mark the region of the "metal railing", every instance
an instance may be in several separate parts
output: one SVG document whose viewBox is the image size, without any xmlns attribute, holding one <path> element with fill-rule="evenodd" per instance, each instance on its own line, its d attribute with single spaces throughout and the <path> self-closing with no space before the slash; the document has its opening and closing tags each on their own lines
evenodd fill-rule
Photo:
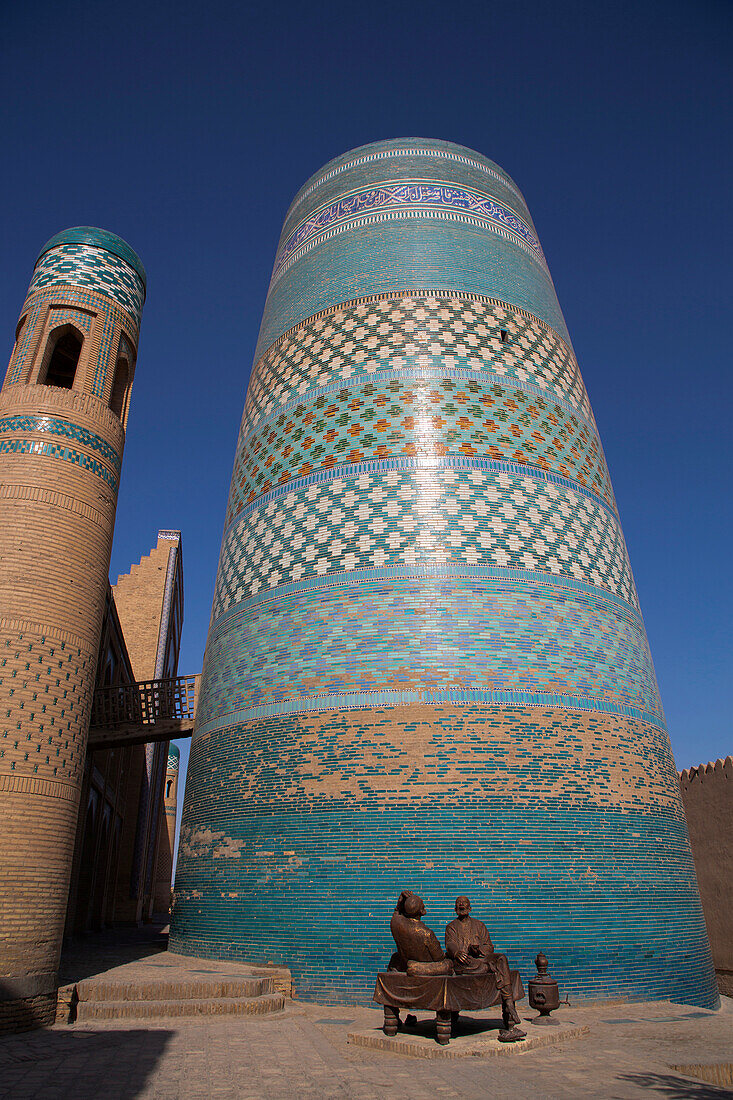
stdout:
<svg viewBox="0 0 733 1100">
<path fill-rule="evenodd" d="M 197 676 L 185 676 L 175 678 L 154 680 L 97 689 L 94 695 L 90 727 L 101 729 L 113 729 L 122 726 L 153 726 L 156 722 L 176 720 L 193 723 L 195 707 Z"/>
</svg>

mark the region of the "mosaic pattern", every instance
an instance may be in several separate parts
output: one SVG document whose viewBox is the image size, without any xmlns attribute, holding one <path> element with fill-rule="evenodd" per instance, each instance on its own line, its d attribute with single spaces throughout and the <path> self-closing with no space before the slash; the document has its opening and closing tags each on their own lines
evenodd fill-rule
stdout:
<svg viewBox="0 0 733 1100">
<path fill-rule="evenodd" d="M 89 312 L 70 308 L 52 308 L 49 318 L 51 330 L 56 329 L 66 324 L 70 324 L 80 331 L 85 338 L 90 334 L 93 319 L 93 315 Z"/>
<path fill-rule="evenodd" d="M 249 599 L 210 630 L 196 725 L 260 705 L 369 691 L 443 692 L 447 690 L 512 691 L 581 697 L 588 701 L 633 708 L 636 713 L 662 717 L 654 673 L 641 620 L 620 602 L 602 598 L 597 590 L 543 584 L 521 578 L 406 577 L 386 576 L 348 576 L 336 585 L 333 580 L 303 582 Z"/>
<path fill-rule="evenodd" d="M 109 253 L 125 261 L 129 267 L 135 271 L 139 277 L 144 289 L 147 282 L 145 270 L 140 258 L 127 242 L 117 235 L 99 227 L 88 226 L 71 227 L 56 234 L 46 242 L 39 254 L 36 262 L 49 251 L 68 244 L 83 244 Z"/>
<path fill-rule="evenodd" d="M 80 781 L 84 760 L 93 689 L 93 676 L 97 655 L 58 639 L 22 632 L 14 633 L 0 644 L 0 686 L 8 700 L 20 699 L 5 713 L 0 713 L 0 771 L 57 780 Z"/>
<path fill-rule="evenodd" d="M 388 182 L 379 187 L 349 192 L 337 201 L 322 208 L 301 223 L 281 246 L 275 261 L 273 281 L 310 247 L 341 229 L 353 227 L 375 218 L 374 211 L 382 211 L 381 216 L 413 216 L 458 218 L 508 235 L 523 247 L 527 247 L 537 259 L 544 263 L 544 258 L 538 239 L 527 224 L 508 206 L 474 189 L 443 185 L 436 181 Z"/>
<path fill-rule="evenodd" d="M 637 609 L 638 604 L 625 543 L 615 514 L 595 497 L 581 495 L 570 486 L 496 470 L 443 468 L 389 469 L 389 463 L 378 463 L 375 469 L 341 467 L 320 480 L 308 476 L 288 485 L 284 494 L 262 496 L 230 525 L 223 540 L 212 614 L 213 622 L 233 605 L 263 589 L 306 578 L 375 567 L 499 566 L 575 577 L 617 595 Z"/>
<path fill-rule="evenodd" d="M 462 148 L 437 142 L 426 189 L 409 139 L 363 148 L 330 164 L 308 184 L 289 214 L 265 310 L 235 460 L 187 779 L 170 946 L 186 954 L 288 964 L 300 996 L 364 1004 L 392 950 L 388 929 L 394 899 L 406 884 L 425 895 L 435 928 L 451 918 L 454 896 L 464 892 L 527 979 L 538 949 L 546 950 L 561 987 L 576 997 L 668 998 L 713 1007 L 718 998 L 664 715 L 601 444 L 549 277 L 518 226 L 490 220 L 507 198 L 505 183 L 446 156 L 443 180 L 438 153 L 481 161 Z"/>
<path fill-rule="evenodd" d="M 227 522 L 258 495 L 294 476 L 302 476 L 318 468 L 392 457 L 484 457 L 540 467 L 577 481 L 612 504 L 613 495 L 603 452 L 594 429 L 553 401 L 502 385 L 444 378 L 433 381 L 392 379 L 320 395 L 310 403 L 303 402 L 278 415 L 240 442 L 233 478 L 233 494 L 228 508 Z"/>
<path fill-rule="evenodd" d="M 81 244 L 65 244 L 46 252 L 38 261 L 30 285 L 30 292 L 50 286 L 67 283 L 72 285 L 91 289 L 110 297 L 130 313 L 139 327 L 144 297 L 144 289 L 140 277 L 125 261 L 109 252 Z"/>
<path fill-rule="evenodd" d="M 334 386 L 398 377 L 500 380 L 537 395 L 557 401 L 580 418 L 593 425 L 592 414 L 577 363 L 570 347 L 552 330 L 530 314 L 492 300 L 454 296 L 426 296 L 402 294 L 346 304 L 326 312 L 283 335 L 254 366 L 249 385 L 242 427 L 244 435 L 261 419 L 269 419 L 277 409 L 292 402 L 307 401 Z"/>
<path fill-rule="evenodd" d="M 103 480 L 115 494 L 118 487 L 118 477 L 95 459 L 85 454 L 54 443 L 49 443 L 26 439 L 0 440 L 0 453 L 31 454 L 55 458 L 70 462 L 83 469 L 88 470 Z"/>
<path fill-rule="evenodd" d="M 18 416 L 0 418 L 0 435 L 19 432 L 36 432 L 68 437 L 99 452 L 118 472 L 121 466 L 121 457 L 108 442 L 96 434 L 81 426 L 59 418 L 44 415 L 38 416 Z"/>
<path fill-rule="evenodd" d="M 471 167 L 485 174 L 512 192 L 520 202 L 524 204 L 523 196 L 509 178 L 502 172 L 475 157 L 433 148 L 421 148 L 419 146 L 385 149 L 358 157 L 349 157 L 341 164 L 330 171 L 320 174 L 313 184 L 300 191 L 291 205 L 289 212 L 290 216 L 306 198 L 325 183 L 343 172 L 389 158 L 407 158 L 425 156 L 434 159 L 440 159 Z"/>
</svg>

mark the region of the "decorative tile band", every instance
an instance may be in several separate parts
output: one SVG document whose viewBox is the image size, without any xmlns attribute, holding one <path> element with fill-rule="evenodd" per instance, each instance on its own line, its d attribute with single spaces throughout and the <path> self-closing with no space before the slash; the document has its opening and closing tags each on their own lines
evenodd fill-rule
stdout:
<svg viewBox="0 0 733 1100">
<path fill-rule="evenodd" d="M 254 593 L 304 578 L 394 566 L 430 572 L 435 569 L 514 568 L 559 577 L 571 577 L 610 592 L 636 608 L 638 604 L 628 556 L 617 516 L 599 498 L 578 493 L 576 485 L 529 477 L 517 466 L 495 463 L 494 468 L 439 466 L 428 468 L 395 461 L 336 468 L 292 482 L 248 505 L 226 529 L 222 543 L 212 614 L 214 620 Z"/>
<path fill-rule="evenodd" d="M 478 457 L 540 467 L 577 482 L 614 505 L 612 487 L 596 430 L 552 400 L 481 380 L 462 383 L 445 377 L 435 381 L 419 378 L 413 381 L 377 379 L 361 387 L 341 389 L 329 399 L 322 394 L 311 404 L 300 403 L 289 415 L 283 411 L 239 442 L 233 476 L 228 518 L 276 484 L 307 474 L 320 467 L 397 457 Z"/>
<path fill-rule="evenodd" d="M 25 439 L 19 440 L 0 440 L 0 453 L 34 454 L 57 458 L 70 462 L 79 467 L 90 471 L 106 482 L 113 492 L 117 492 L 118 484 L 118 478 L 108 469 L 96 460 L 87 455 L 54 443 L 47 443 Z"/>
<path fill-rule="evenodd" d="M 43 415 L 44 416 L 16 416 L 0 419 L 0 435 L 12 432 L 36 432 L 68 437 L 97 451 L 119 472 L 121 465 L 121 457 L 105 439 L 83 427 L 62 419 Z"/>
<path fill-rule="evenodd" d="M 362 478 L 369 475 L 383 474 L 401 470 L 422 471 L 423 475 L 429 470 L 455 470 L 470 473 L 476 471 L 488 471 L 560 486 L 593 501 L 617 519 L 617 512 L 604 499 L 573 480 L 565 478 L 539 467 L 491 459 L 463 457 L 434 457 L 425 456 L 418 458 L 394 458 L 355 463 L 345 463 L 319 469 L 311 473 L 279 485 L 256 498 L 235 514 L 228 522 L 224 532 L 225 537 L 233 524 L 257 509 L 264 507 L 288 494 L 310 486 L 340 479 Z"/>
<path fill-rule="evenodd" d="M 385 566 L 357 569 L 347 572 L 337 572 L 284 582 L 276 587 L 261 588 L 217 617 L 212 617 L 210 633 L 218 632 L 225 627 L 230 617 L 246 608 L 254 608 L 283 597 L 364 583 L 388 583 L 392 581 L 428 582 L 453 581 L 505 582 L 510 585 L 530 583 L 540 590 L 578 592 L 592 598 L 598 596 L 606 600 L 623 616 L 638 627 L 644 628 L 639 608 L 610 592 L 598 592 L 597 587 L 571 576 L 561 576 L 526 569 L 472 565 L 433 565 L 418 563 L 412 566 Z"/>
<path fill-rule="evenodd" d="M 564 339 L 545 321 L 530 311 L 492 296 L 459 289 L 431 288 L 421 287 L 407 289 L 403 288 L 353 298 L 328 306 L 301 320 L 285 331 L 274 340 L 268 351 L 278 347 L 303 329 L 309 329 L 320 321 L 344 310 L 363 310 L 355 316 L 366 316 L 365 306 L 385 310 L 389 307 L 378 303 L 391 303 L 399 308 L 403 304 L 410 308 L 424 301 L 433 305 L 439 302 L 455 309 L 474 303 L 483 308 L 496 307 L 510 316 L 514 315 L 534 325 L 557 340 L 573 356 L 571 345 Z"/>
<path fill-rule="evenodd" d="M 451 691 L 514 692 L 587 698 L 589 706 L 612 704 L 663 719 L 653 667 L 640 618 L 629 606 L 593 588 L 587 591 L 561 584 L 538 583 L 516 571 L 511 581 L 492 576 L 371 580 L 352 575 L 334 584 L 332 578 L 270 593 L 265 600 L 248 600 L 210 630 L 197 712 L 199 726 L 225 714 L 264 705 L 289 707 L 293 699 L 382 691 L 431 692 Z"/>
<path fill-rule="evenodd" d="M 548 394 L 539 387 L 526 381 L 510 380 L 501 375 L 469 368 L 450 369 L 428 361 L 429 357 L 425 356 L 425 363 L 400 369 L 383 370 L 374 365 L 372 370 L 366 373 L 353 375 L 348 381 L 348 388 L 356 389 L 362 386 L 374 384 L 375 379 L 380 382 L 403 381 L 417 383 L 429 381 L 435 383 L 446 379 L 467 384 L 471 382 L 493 386 L 501 386 L 508 390 L 520 390 L 530 396 L 546 399 Z M 319 398 L 341 393 L 347 388 L 347 382 L 339 381 L 326 386 L 309 390 L 272 411 L 269 418 L 261 417 L 256 424 L 257 428 L 280 414 L 288 415 L 300 405 L 314 405 Z M 567 401 L 553 393 L 552 400 L 568 413 L 581 419 L 591 431 L 596 431 L 595 421 L 589 416 L 585 416 Z M 241 436 L 243 440 L 256 429 L 249 426 L 249 431 Z"/>
<path fill-rule="evenodd" d="M 271 284 L 308 249 L 321 243 L 337 232 L 396 217 L 438 217 L 461 221 L 497 232 L 521 246 L 546 269 L 546 263 L 538 239 L 527 224 L 510 207 L 474 189 L 452 187 L 429 181 L 386 183 L 379 187 L 355 191 L 320 210 L 300 224 L 283 244 L 276 257 Z"/>
<path fill-rule="evenodd" d="M 366 164 L 388 158 L 422 156 L 450 161 L 480 170 L 500 183 L 515 195 L 524 205 L 524 199 L 519 190 L 508 177 L 483 162 L 467 156 L 450 152 L 436 148 L 414 148 L 405 147 L 383 150 L 352 159 L 322 175 L 311 185 L 298 195 L 291 206 L 289 213 L 293 212 L 310 194 L 326 182 L 341 173 Z"/>
<path fill-rule="evenodd" d="M 351 387 L 392 377 L 390 372 L 413 371 L 420 377 L 433 371 L 445 377 L 497 379 L 559 403 L 596 430 L 588 400 L 572 349 L 551 329 L 527 313 L 495 300 L 468 299 L 464 296 L 423 292 L 365 299 L 336 306 L 285 333 L 255 364 L 250 381 L 241 432 L 247 434 L 256 423 L 295 401 L 305 401 L 309 394 L 335 386 Z"/>
<path fill-rule="evenodd" d="M 99 291 L 109 296 L 131 314 L 135 323 L 139 327 L 144 297 L 144 288 L 140 277 L 124 260 L 104 250 L 81 244 L 65 244 L 50 250 L 40 258 L 34 271 L 30 286 L 30 292 L 57 284 L 68 284 Z"/>
<path fill-rule="evenodd" d="M 369 709 L 380 707 L 395 707 L 418 703 L 439 705 L 448 703 L 488 706 L 547 707 L 553 709 L 591 711 L 627 717 L 650 723 L 660 729 L 665 729 L 664 720 L 656 715 L 630 707 L 620 707 L 579 696 L 559 694 L 499 691 L 487 692 L 473 690 L 418 692 L 387 690 L 324 695 L 289 699 L 281 703 L 255 706 L 245 710 L 233 711 L 196 727 L 195 740 L 199 739 L 214 731 L 222 732 L 232 726 L 256 719 L 311 712 Z"/>
</svg>

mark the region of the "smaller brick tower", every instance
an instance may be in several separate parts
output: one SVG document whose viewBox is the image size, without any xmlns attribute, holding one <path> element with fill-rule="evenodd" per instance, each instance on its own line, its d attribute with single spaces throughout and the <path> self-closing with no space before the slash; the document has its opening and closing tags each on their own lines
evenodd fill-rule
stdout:
<svg viewBox="0 0 733 1100">
<path fill-rule="evenodd" d="M 79 227 L 62 232 L 47 243 L 38 259 L 16 331 L 16 340 L 0 399 L 0 845 L 0 1031 L 52 1022 L 55 1005 L 55 986 L 73 851 L 77 812 L 107 584 L 117 495 L 146 278 L 138 257 L 121 238 L 98 228 Z"/>
</svg>

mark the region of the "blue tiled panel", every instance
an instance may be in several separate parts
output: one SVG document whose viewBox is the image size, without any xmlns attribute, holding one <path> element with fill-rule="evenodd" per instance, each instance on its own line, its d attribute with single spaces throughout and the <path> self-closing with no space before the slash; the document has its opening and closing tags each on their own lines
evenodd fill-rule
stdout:
<svg viewBox="0 0 733 1100">
<path fill-rule="evenodd" d="M 0 418 L 0 435 L 30 432 L 46 433 L 70 438 L 99 452 L 118 472 L 121 466 L 121 456 L 103 438 L 81 426 L 57 417 L 32 415 Z"/>
<path fill-rule="evenodd" d="M 177 895 L 170 949 L 210 957 L 290 965 L 300 997 L 355 1003 L 369 1002 L 377 969 L 383 969 L 393 949 L 388 921 L 398 892 L 407 885 L 426 897 L 428 923 L 441 934 L 458 894 L 469 894 L 475 914 L 488 922 L 494 941 L 528 980 L 534 973 L 533 957 L 543 949 L 563 992 L 575 997 L 663 998 L 714 1008 L 717 996 L 683 816 L 658 780 L 666 765 L 665 737 L 639 723 L 626 731 L 626 760 L 601 725 L 591 751 L 575 715 L 529 710 L 510 712 L 513 754 L 489 754 L 494 722 L 483 711 L 446 714 L 437 707 L 433 727 L 445 726 L 443 740 L 433 736 L 434 761 L 408 751 L 396 758 L 394 747 L 410 743 L 411 728 L 399 729 L 399 712 L 384 711 L 335 716 L 320 730 L 321 752 L 314 761 L 309 731 L 291 718 L 229 728 L 192 746 L 176 885 Z M 637 775 L 626 805 L 614 805 L 608 797 L 623 767 Z M 440 759 L 448 776 L 440 788 Z M 395 777 L 395 763 L 402 767 L 402 784 Z M 232 789 L 242 792 L 233 808 Z M 601 787 L 606 797 L 590 800 Z M 650 805 L 647 786 L 658 798 Z M 637 766 L 644 759 L 648 777 Z"/>
<path fill-rule="evenodd" d="M 331 161 L 311 177 L 295 195 L 285 219 L 281 240 L 286 239 L 298 222 L 323 205 L 342 195 L 348 187 L 343 180 L 357 179 L 361 186 L 376 186 L 386 179 L 401 180 L 435 178 L 448 183 L 489 191 L 500 201 L 510 206 L 531 225 L 531 217 L 525 201 L 516 184 L 499 165 L 472 150 L 453 143 L 416 138 L 390 142 L 378 142 L 355 149 Z"/>
<path fill-rule="evenodd" d="M 584 590 L 532 582 L 517 571 L 513 579 L 445 577 L 370 579 L 346 576 L 340 584 L 319 579 L 254 596 L 211 626 L 196 721 L 202 725 L 263 704 L 286 704 L 291 700 L 373 691 L 439 692 L 448 690 L 511 691 L 585 697 L 588 705 L 608 703 L 662 719 L 655 677 L 641 619 L 620 601 L 609 599 L 586 585 Z"/>
<path fill-rule="evenodd" d="M 308 317 L 336 303 L 385 292 L 405 290 L 465 291 L 493 297 L 533 313 L 567 340 L 568 335 L 550 276 L 542 266 L 514 242 L 478 226 L 416 217 L 365 225 L 329 238 L 306 253 L 280 277 L 269 293 L 255 356 L 256 360 L 286 330 Z"/>
<path fill-rule="evenodd" d="M 717 997 L 669 740 L 616 506 L 595 422 L 526 206 L 512 182 L 491 162 L 460 147 L 411 139 L 365 147 L 330 163 L 300 191 L 286 219 L 237 446 L 186 789 L 171 945 L 187 953 L 287 963 L 301 995 L 364 1002 L 391 951 L 387 926 L 396 895 L 406 885 L 427 894 L 430 922 L 440 931 L 457 893 L 467 893 L 501 945 L 529 976 L 531 958 L 543 948 L 564 988 L 580 996 L 668 997 L 713 1006 Z"/>
<path fill-rule="evenodd" d="M 288 408 L 299 401 L 313 401 L 322 393 L 337 392 L 338 388 L 395 378 L 451 378 L 457 381 L 498 381 L 556 401 L 591 423 L 593 418 L 573 350 L 537 317 L 485 296 L 449 294 L 434 296 L 396 293 L 335 306 L 287 332 L 256 364 L 250 380 L 242 428 L 246 433 L 279 408 Z"/>
<path fill-rule="evenodd" d="M 509 568 L 587 580 L 639 609 L 631 569 L 617 514 L 604 500 L 566 480 L 508 463 L 437 459 L 432 467 L 419 466 L 417 458 L 339 466 L 297 479 L 256 499 L 235 515 L 224 534 L 212 616 L 214 620 L 259 590 L 306 578 L 352 572 L 356 569 L 394 567 L 426 569 Z"/>
</svg>

